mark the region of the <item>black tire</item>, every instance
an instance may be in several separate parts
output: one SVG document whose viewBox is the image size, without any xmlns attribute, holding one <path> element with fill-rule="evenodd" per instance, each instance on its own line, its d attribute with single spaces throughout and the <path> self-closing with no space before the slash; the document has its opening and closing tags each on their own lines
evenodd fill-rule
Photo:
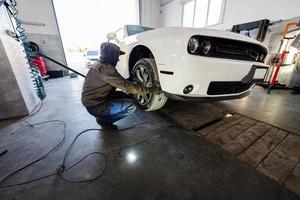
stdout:
<svg viewBox="0 0 300 200">
<path fill-rule="evenodd" d="M 150 58 L 141 58 L 135 65 L 132 71 L 131 72 L 131 79 L 135 82 L 142 84 L 147 87 L 160 86 L 159 81 L 157 69 L 155 62 L 155 60 Z M 157 110 L 163 107 L 168 99 L 165 95 L 163 91 L 159 92 L 161 93 L 151 93 L 144 95 L 146 96 L 138 95 L 134 95 L 134 97 L 138 104 L 140 108 L 146 111 L 152 111 Z"/>
</svg>

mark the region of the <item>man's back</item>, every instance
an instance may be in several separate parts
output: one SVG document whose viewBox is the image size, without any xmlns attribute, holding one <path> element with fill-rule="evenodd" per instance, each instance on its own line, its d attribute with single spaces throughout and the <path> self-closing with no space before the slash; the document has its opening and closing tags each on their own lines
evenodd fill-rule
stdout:
<svg viewBox="0 0 300 200">
<path fill-rule="evenodd" d="M 145 94 L 147 91 L 147 89 L 137 84 L 132 83 L 128 81 L 121 76 L 113 65 L 103 63 L 99 62 L 94 66 L 90 69 L 87 75 L 83 86 L 82 97 L 82 102 L 85 107 L 97 105 L 101 104 L 105 102 L 106 98 L 113 89 L 118 88 L 125 92 L 133 94 Z"/>
<path fill-rule="evenodd" d="M 86 77 L 83 85 L 82 94 L 82 104 L 87 107 L 87 106 L 91 106 L 103 103 L 108 95 L 114 88 L 111 84 L 107 83 L 105 80 L 115 72 L 117 73 L 114 66 L 110 65 L 103 64 L 99 62 L 91 68 L 88 73 Z"/>
</svg>

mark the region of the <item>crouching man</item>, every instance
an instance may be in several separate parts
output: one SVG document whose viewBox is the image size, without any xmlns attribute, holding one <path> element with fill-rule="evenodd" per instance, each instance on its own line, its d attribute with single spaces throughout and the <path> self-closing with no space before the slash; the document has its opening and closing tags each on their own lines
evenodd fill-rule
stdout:
<svg viewBox="0 0 300 200">
<path fill-rule="evenodd" d="M 87 74 L 83 87 L 82 94 L 82 103 L 86 108 L 88 112 L 96 118 L 96 122 L 104 129 L 118 129 L 113 123 L 127 116 L 136 110 L 136 106 L 135 101 L 126 94 L 120 91 L 114 91 L 118 88 L 127 93 L 144 95 L 147 93 L 151 92 L 150 89 L 131 82 L 122 77 L 115 68 L 119 60 L 119 56 L 125 54 L 118 46 L 112 43 L 102 43 L 100 51 L 100 61 L 91 68 Z"/>
</svg>

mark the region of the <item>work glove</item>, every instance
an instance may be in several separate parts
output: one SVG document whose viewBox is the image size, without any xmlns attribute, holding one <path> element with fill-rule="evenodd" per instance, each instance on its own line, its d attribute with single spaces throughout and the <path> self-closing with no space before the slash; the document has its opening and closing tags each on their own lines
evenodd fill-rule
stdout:
<svg viewBox="0 0 300 200">
<path fill-rule="evenodd" d="M 157 87 L 154 86 L 154 87 L 149 88 L 151 93 L 154 94 L 160 94 L 162 92 L 161 88 Z"/>
</svg>

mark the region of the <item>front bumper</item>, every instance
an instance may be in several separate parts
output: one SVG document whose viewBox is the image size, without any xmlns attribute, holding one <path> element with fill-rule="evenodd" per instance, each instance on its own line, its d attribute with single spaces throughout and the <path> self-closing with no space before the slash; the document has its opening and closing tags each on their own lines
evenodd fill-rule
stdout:
<svg viewBox="0 0 300 200">
<path fill-rule="evenodd" d="M 253 83 L 264 79 L 264 76 L 267 71 L 268 66 L 262 63 L 247 61 L 236 60 L 216 58 L 212 58 L 190 55 L 184 55 L 186 56 L 178 57 L 174 56 L 170 63 L 166 64 L 158 64 L 159 77 L 162 90 L 171 96 L 175 96 L 187 99 L 194 98 L 200 100 L 201 98 L 206 100 L 221 99 L 219 100 L 240 98 L 247 95 L 253 86 Z M 230 83 L 235 82 L 248 83 L 250 87 L 245 87 L 244 89 L 237 92 L 232 91 L 215 93 L 208 93 L 211 83 L 221 83 L 224 82 Z M 188 94 L 184 94 L 182 90 L 189 85 L 193 85 L 193 90 Z M 260 71 L 259 75 L 256 71 Z"/>
</svg>

